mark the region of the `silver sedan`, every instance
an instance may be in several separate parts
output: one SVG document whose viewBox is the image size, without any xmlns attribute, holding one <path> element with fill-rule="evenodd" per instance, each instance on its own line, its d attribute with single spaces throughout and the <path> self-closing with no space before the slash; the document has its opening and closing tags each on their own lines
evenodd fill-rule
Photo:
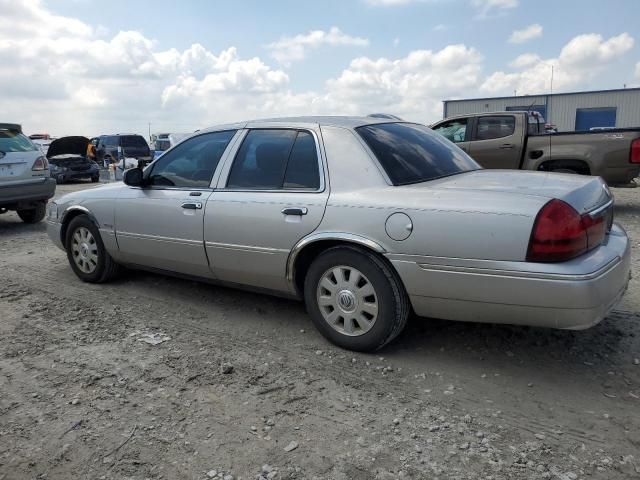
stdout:
<svg viewBox="0 0 640 480">
<path fill-rule="evenodd" d="M 106 282 L 124 266 L 159 271 L 304 299 L 312 320 L 321 333 L 338 346 L 367 352 L 384 346 L 401 332 L 411 312 L 421 316 L 465 321 L 506 323 L 570 329 L 584 329 L 602 320 L 622 297 L 630 275 L 630 245 L 624 230 L 613 223 L 613 199 L 599 177 L 531 172 L 484 170 L 455 145 L 422 125 L 388 119 L 335 117 L 304 117 L 245 122 L 202 130 L 178 144 L 146 168 L 128 170 L 123 182 L 70 194 L 49 205 L 48 235 L 66 253 L 73 272 L 84 282 Z"/>
</svg>

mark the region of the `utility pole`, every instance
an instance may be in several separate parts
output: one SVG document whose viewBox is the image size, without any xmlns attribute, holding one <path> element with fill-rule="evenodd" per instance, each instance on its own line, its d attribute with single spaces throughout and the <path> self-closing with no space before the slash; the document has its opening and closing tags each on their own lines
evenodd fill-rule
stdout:
<svg viewBox="0 0 640 480">
<path fill-rule="evenodd" d="M 151 122 L 149 122 L 148 125 L 148 138 L 150 142 L 151 140 Z"/>
</svg>

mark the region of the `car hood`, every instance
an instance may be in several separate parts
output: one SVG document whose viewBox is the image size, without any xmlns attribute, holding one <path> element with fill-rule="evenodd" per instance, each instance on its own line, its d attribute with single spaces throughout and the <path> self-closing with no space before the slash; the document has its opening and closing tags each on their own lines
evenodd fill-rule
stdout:
<svg viewBox="0 0 640 480">
<path fill-rule="evenodd" d="M 60 155 L 75 155 L 84 156 L 86 155 L 87 147 L 90 142 L 88 138 L 81 136 L 67 136 L 69 137 L 64 137 L 54 140 L 49 146 L 47 153 L 47 158 L 49 158 Z"/>
</svg>

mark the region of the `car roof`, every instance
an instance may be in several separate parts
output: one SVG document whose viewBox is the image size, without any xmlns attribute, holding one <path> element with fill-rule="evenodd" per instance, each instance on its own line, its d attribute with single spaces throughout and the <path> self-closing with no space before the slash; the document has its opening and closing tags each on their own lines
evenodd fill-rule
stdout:
<svg viewBox="0 0 640 480">
<path fill-rule="evenodd" d="M 209 131 L 216 131 L 228 129 L 237 129 L 244 128 L 248 126 L 283 126 L 282 124 L 300 125 L 305 124 L 318 126 L 334 126 L 350 128 L 351 129 L 366 125 L 388 123 L 399 123 L 399 120 L 359 116 L 296 116 L 292 117 L 284 117 L 260 119 L 215 126 L 200 130 L 195 133 L 201 133 Z"/>
</svg>

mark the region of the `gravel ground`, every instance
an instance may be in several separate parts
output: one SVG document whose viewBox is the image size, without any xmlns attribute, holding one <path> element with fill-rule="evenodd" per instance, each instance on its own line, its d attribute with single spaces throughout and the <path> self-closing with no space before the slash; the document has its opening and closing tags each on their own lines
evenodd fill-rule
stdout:
<svg viewBox="0 0 640 480">
<path fill-rule="evenodd" d="M 63 254 L 47 239 L 44 223 L 27 227 L 12 212 L 0 218 L 0 479 L 257 479 L 520 479 L 640 478 L 640 284 L 634 278 L 622 305 L 597 327 L 579 332 L 413 319 L 400 338 L 377 355 L 355 354 L 332 347 L 313 328 L 301 303 L 146 273 L 130 272 L 113 284 L 83 285 L 72 273 Z M 617 219 L 633 238 L 633 264 L 637 272 L 640 260 L 640 189 L 615 189 Z M 60 185 L 58 193 L 85 188 L 91 184 Z"/>
</svg>

